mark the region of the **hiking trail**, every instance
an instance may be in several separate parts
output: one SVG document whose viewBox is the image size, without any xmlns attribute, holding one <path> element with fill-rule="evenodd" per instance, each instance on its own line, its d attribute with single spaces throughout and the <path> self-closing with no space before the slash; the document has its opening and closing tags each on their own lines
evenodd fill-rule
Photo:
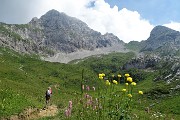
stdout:
<svg viewBox="0 0 180 120">
<path fill-rule="evenodd" d="M 47 107 L 43 109 L 31 108 L 26 109 L 21 113 L 17 115 L 12 115 L 10 118 L 6 119 L 2 119 L 5 120 L 25 120 L 38 119 L 44 117 L 54 116 L 58 113 L 58 109 L 56 105 L 50 105 L 52 106 L 47 106 Z"/>
</svg>

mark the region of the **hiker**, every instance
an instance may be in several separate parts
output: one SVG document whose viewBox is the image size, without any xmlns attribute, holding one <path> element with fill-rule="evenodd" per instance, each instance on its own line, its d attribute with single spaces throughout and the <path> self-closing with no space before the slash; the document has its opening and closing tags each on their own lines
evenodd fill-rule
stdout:
<svg viewBox="0 0 180 120">
<path fill-rule="evenodd" d="M 51 87 L 48 87 L 48 88 L 45 94 L 46 101 L 46 105 L 50 102 L 51 94 L 52 96 L 52 91 Z"/>
</svg>

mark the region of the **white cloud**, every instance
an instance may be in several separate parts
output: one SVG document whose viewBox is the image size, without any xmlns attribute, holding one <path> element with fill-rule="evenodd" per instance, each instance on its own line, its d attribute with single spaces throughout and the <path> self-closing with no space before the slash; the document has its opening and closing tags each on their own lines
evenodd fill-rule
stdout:
<svg viewBox="0 0 180 120">
<path fill-rule="evenodd" d="M 150 33 L 154 26 L 150 24 L 148 20 L 142 19 L 140 15 L 137 11 L 131 11 L 125 8 L 124 8 L 120 10 L 119 11 L 117 6 L 112 7 L 111 9 L 110 5 L 103 0 L 41 0 L 41 5 L 40 7 L 41 11 L 39 11 L 38 16 L 39 17 L 46 12 L 51 9 L 55 9 L 61 12 L 65 12 L 67 15 L 71 16 L 76 17 L 84 22 L 88 24 L 89 27 L 104 34 L 108 32 L 113 34 L 119 37 L 119 39 L 123 40 L 124 42 L 128 42 L 132 40 L 136 40 L 138 41 L 145 40 L 149 37 Z M 90 2 L 94 3 L 93 7 L 87 7 Z"/>
<path fill-rule="evenodd" d="M 169 28 L 173 29 L 177 31 L 180 31 L 180 23 L 175 22 L 171 21 L 170 23 L 162 25 L 165 26 Z"/>
</svg>

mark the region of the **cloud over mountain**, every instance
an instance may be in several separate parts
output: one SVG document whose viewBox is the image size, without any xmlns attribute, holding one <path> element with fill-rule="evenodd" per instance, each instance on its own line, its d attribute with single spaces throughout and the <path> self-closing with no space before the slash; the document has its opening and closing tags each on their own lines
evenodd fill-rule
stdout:
<svg viewBox="0 0 180 120">
<path fill-rule="evenodd" d="M 55 9 L 59 11 L 59 12 L 63 12 L 70 16 L 76 17 L 86 23 L 91 28 L 104 34 L 107 32 L 112 33 L 117 36 L 125 42 L 129 42 L 130 41 L 135 40 L 139 41 L 147 39 L 149 36 L 151 31 L 155 25 L 152 25 L 147 19 L 143 18 L 141 14 L 137 11 L 133 11 L 126 8 L 121 9 L 116 6 L 111 6 L 103 0 L 37 0 L 26 1 L 22 0 L 15 0 L 13 1 L 9 0 L 5 0 L 7 1 L 2 1 L 2 3 L 0 6 L 1 9 L 0 14 L 3 22 L 7 21 L 7 23 L 28 23 L 32 17 L 39 17 L 44 14 L 48 11 L 52 9 Z M 178 23 L 172 22 L 164 25 L 173 29 L 180 31 L 180 24 Z M 5 21 L 5 16 L 7 16 L 7 17 Z M 8 5 L 9 7 L 5 6 Z"/>
<path fill-rule="evenodd" d="M 103 0 L 84 0 L 74 1 L 70 0 L 62 1 L 55 1 L 51 2 L 47 0 L 44 0 L 42 8 L 43 6 L 44 8 L 42 9 L 49 9 L 54 8 L 59 11 L 62 11 L 71 16 L 77 17 L 83 21 L 88 24 L 89 27 L 104 34 L 107 32 L 113 33 L 125 42 L 129 42 L 131 40 L 139 40 L 137 41 L 143 40 L 148 38 L 151 30 L 153 29 L 153 25 L 150 24 L 148 20 L 143 19 L 137 11 L 131 11 L 125 8 L 121 9 L 123 10 L 118 10 L 118 9 L 117 5 L 112 8 L 111 9 L 110 5 Z"/>
</svg>

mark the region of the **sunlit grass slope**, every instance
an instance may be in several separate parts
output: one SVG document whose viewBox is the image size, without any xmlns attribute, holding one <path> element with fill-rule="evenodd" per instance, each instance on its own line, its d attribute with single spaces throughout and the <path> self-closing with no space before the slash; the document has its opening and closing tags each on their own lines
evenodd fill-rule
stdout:
<svg viewBox="0 0 180 120">
<path fill-rule="evenodd" d="M 80 92 L 80 81 L 82 78 L 82 72 L 83 68 L 85 72 L 84 78 L 89 77 L 93 78 L 95 75 L 85 68 L 77 65 L 63 64 L 57 63 L 53 63 L 42 61 L 36 56 L 25 55 L 21 55 L 15 52 L 5 48 L 0 48 L 0 105 L 0 116 L 7 116 L 13 114 L 19 113 L 25 108 L 30 106 L 32 107 L 43 108 L 45 101 L 44 97 L 46 88 L 50 85 L 53 89 L 53 102 L 61 107 L 63 107 L 64 102 L 66 99 L 63 100 L 62 98 L 67 98 L 72 95 L 70 94 L 75 91 Z"/>
<path fill-rule="evenodd" d="M 123 82 L 107 89 L 105 85 L 105 81 L 99 80 L 98 75 L 100 73 L 106 73 L 105 79 L 112 79 L 112 75 L 115 75 L 114 79 L 118 81 L 117 75 L 121 74 L 123 77 L 125 73 L 129 73 L 137 84 L 133 89 L 135 93 L 132 98 L 130 114 L 133 119 L 146 120 L 159 120 L 170 119 L 174 118 L 176 120 L 180 117 L 179 108 L 179 103 L 180 99 L 178 91 L 173 94 L 169 94 L 167 91 L 171 86 L 162 81 L 154 82 L 153 80 L 159 73 L 158 71 L 154 72 L 148 72 L 141 70 L 133 69 L 125 71 L 121 70 L 122 65 L 131 59 L 135 55 L 132 53 L 113 53 L 106 55 L 101 55 L 87 58 L 79 61 L 80 62 L 74 61 L 68 64 L 52 63 L 40 60 L 37 55 L 25 55 L 19 54 L 15 52 L 5 48 L 0 48 L 0 116 L 6 117 L 11 115 L 20 113 L 26 108 L 30 107 L 42 109 L 45 105 L 45 97 L 44 99 L 45 91 L 48 86 L 52 86 L 53 94 L 51 103 L 58 106 L 59 112 L 57 116 L 44 118 L 39 118 L 43 120 L 56 119 L 66 119 L 64 112 L 66 110 L 69 101 L 73 101 L 73 105 L 71 117 L 67 118 L 72 120 L 79 119 L 90 120 L 99 119 L 100 112 L 93 111 L 88 108 L 82 108 L 81 103 L 82 99 L 86 93 L 90 95 L 94 98 L 102 99 L 106 98 L 107 102 L 103 103 L 106 108 L 101 116 L 108 116 L 107 111 L 110 111 L 108 101 L 112 96 L 118 94 L 114 97 L 114 104 L 120 100 L 118 97 L 122 93 L 122 89 L 127 88 Z M 82 84 L 86 86 L 87 85 L 91 87 L 91 91 L 84 90 L 82 95 L 81 86 Z M 140 89 L 145 93 L 141 97 L 137 94 Z M 97 89 L 93 92 L 92 90 L 93 85 Z M 111 91 L 112 94 L 107 94 L 106 91 Z M 81 111 L 85 111 L 85 113 L 81 114 Z M 148 114 L 147 109 L 150 109 Z M 172 84 L 178 84 L 177 82 Z"/>
</svg>

